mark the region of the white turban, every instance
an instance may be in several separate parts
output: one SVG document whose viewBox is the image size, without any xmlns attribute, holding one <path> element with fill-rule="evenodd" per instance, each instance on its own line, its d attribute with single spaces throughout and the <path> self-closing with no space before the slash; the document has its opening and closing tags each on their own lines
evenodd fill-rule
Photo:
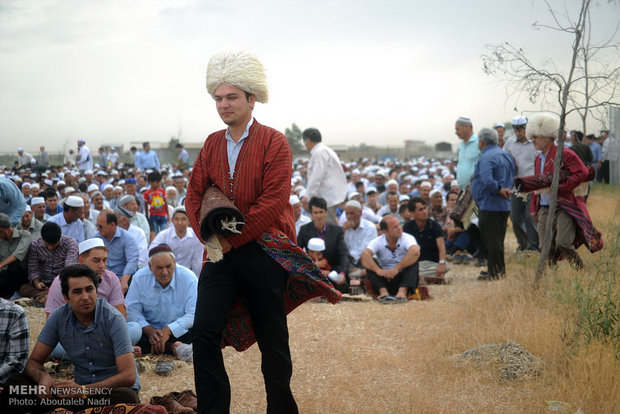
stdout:
<svg viewBox="0 0 620 414">
<path fill-rule="evenodd" d="M 209 62 L 207 70 L 206 85 L 208 93 L 215 99 L 215 91 L 221 84 L 225 84 L 236 87 L 250 94 L 255 95 L 257 102 L 267 103 L 268 99 L 268 89 L 265 71 L 263 66 L 256 56 L 246 51 L 238 51 L 234 52 L 222 52 L 212 56 Z"/>
</svg>

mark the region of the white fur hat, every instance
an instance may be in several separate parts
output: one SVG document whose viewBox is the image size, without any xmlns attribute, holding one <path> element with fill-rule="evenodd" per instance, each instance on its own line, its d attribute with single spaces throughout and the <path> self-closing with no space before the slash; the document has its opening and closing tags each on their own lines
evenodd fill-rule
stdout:
<svg viewBox="0 0 620 414">
<path fill-rule="evenodd" d="M 533 136 L 540 137 L 549 137 L 554 139 L 557 137 L 560 123 L 558 117 L 554 115 L 545 113 L 536 115 L 533 119 L 530 119 L 526 130 L 527 139 L 531 140 Z"/>
<path fill-rule="evenodd" d="M 225 84 L 236 87 L 248 93 L 255 95 L 258 102 L 266 103 L 268 100 L 268 89 L 265 71 L 263 66 L 256 56 L 246 51 L 237 51 L 233 52 L 223 52 L 213 55 L 209 62 L 207 70 L 206 85 L 208 93 L 215 99 L 215 91 L 221 84 Z"/>
</svg>

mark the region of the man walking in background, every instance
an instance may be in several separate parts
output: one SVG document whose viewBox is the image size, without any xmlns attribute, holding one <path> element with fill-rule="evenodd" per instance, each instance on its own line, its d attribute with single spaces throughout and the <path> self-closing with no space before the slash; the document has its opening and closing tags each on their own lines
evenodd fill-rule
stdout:
<svg viewBox="0 0 620 414">
<path fill-rule="evenodd" d="M 319 197 L 324 198 L 327 202 L 327 221 L 336 225 L 338 224 L 338 218 L 336 212 L 337 205 L 345 200 L 347 189 L 347 184 L 346 177 L 338 156 L 333 150 L 321 142 L 322 138 L 318 129 L 314 128 L 307 128 L 302 134 L 304 144 L 311 154 L 308 166 L 308 183 L 305 196 L 305 201 L 309 200 L 313 197 Z M 309 211 L 306 204 L 306 210 Z"/>
</svg>

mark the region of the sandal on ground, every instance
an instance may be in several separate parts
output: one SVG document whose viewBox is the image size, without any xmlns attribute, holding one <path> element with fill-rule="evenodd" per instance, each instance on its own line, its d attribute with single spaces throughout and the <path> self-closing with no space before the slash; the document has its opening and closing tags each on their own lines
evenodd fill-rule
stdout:
<svg viewBox="0 0 620 414">
<path fill-rule="evenodd" d="M 406 303 L 408 302 L 408 298 L 406 297 L 395 297 L 395 303 L 402 304 L 402 303 Z"/>
<path fill-rule="evenodd" d="M 174 369 L 174 363 L 171 361 L 158 361 L 155 368 L 155 373 L 159 375 L 166 376 L 171 374 L 171 373 Z"/>
<path fill-rule="evenodd" d="M 388 295 L 389 296 L 378 297 L 377 299 L 380 303 L 387 304 L 392 304 L 397 302 L 397 300 L 394 296 Z"/>
</svg>

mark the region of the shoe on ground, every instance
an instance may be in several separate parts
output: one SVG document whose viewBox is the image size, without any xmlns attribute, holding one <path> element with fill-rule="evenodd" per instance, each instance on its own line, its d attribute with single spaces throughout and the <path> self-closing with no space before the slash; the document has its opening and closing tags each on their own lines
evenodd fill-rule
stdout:
<svg viewBox="0 0 620 414">
<path fill-rule="evenodd" d="M 155 396 L 150 399 L 150 404 L 155 405 L 159 405 L 164 407 L 168 413 L 188 413 L 194 411 L 194 409 L 182 405 L 176 401 L 169 394 L 162 397 Z"/>
<path fill-rule="evenodd" d="M 195 411 L 197 411 L 197 398 L 195 394 L 190 390 L 186 390 L 181 392 L 173 392 L 168 395 L 171 397 L 182 406 L 190 408 Z"/>
<path fill-rule="evenodd" d="M 454 255 L 453 256 L 453 263 L 455 264 L 459 264 L 463 263 L 463 256 L 465 256 L 460 254 L 456 254 Z"/>
<path fill-rule="evenodd" d="M 173 370 L 174 370 L 174 363 L 171 361 L 165 361 L 161 360 L 163 361 L 158 361 L 155 368 L 155 373 L 159 375 L 164 376 L 170 375 Z"/>
<path fill-rule="evenodd" d="M 487 265 L 487 259 L 479 258 L 477 260 L 477 266 L 479 267 L 483 267 Z"/>
<path fill-rule="evenodd" d="M 393 296 L 389 295 L 388 296 L 378 297 L 377 299 L 380 303 L 385 304 L 392 304 L 397 303 L 397 299 Z"/>
<path fill-rule="evenodd" d="M 474 260 L 473 256 L 469 254 L 466 254 L 462 256 L 462 263 L 465 264 L 469 264 Z"/>
</svg>

